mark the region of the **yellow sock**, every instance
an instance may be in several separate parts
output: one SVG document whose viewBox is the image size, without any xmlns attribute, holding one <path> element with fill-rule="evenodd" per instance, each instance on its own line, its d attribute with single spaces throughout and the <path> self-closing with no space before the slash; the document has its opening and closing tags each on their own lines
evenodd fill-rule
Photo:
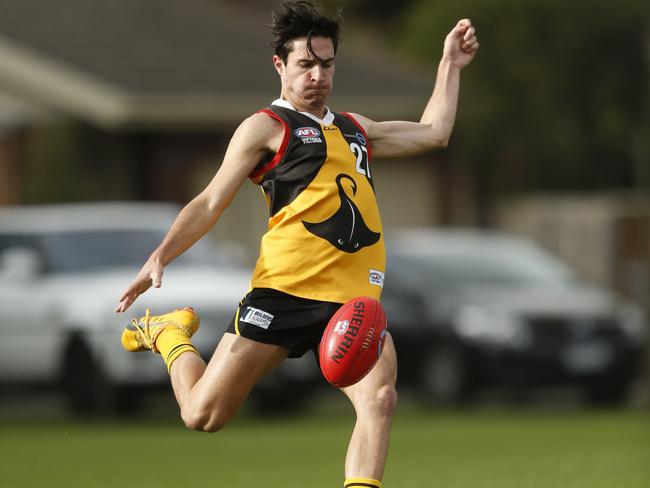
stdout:
<svg viewBox="0 0 650 488">
<path fill-rule="evenodd" d="M 183 352 L 192 352 L 198 355 L 199 354 L 189 338 L 179 330 L 175 328 L 169 328 L 162 331 L 156 340 L 155 347 L 160 352 L 169 372 L 173 363 Z"/>
<path fill-rule="evenodd" d="M 378 480 L 371 479 L 365 478 L 350 478 L 345 480 L 344 484 L 344 488 L 352 488 L 356 487 L 371 488 L 382 488 L 382 483 Z"/>
</svg>

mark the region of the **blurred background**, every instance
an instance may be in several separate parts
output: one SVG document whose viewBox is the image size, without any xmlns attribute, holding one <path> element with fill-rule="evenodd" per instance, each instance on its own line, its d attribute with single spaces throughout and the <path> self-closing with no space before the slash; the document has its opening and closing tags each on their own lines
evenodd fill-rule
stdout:
<svg viewBox="0 0 650 488">
<path fill-rule="evenodd" d="M 514 407 L 560 404 L 584 409 L 603 404 L 646 410 L 650 403 L 647 343 L 650 296 L 650 9 L 647 1 L 473 0 L 323 1 L 330 13 L 342 6 L 345 19 L 331 109 L 361 113 L 376 120 L 418 120 L 432 89 L 443 40 L 458 18 L 470 17 L 477 29 L 482 49 L 463 74 L 459 112 L 451 143 L 445 151 L 407 160 L 374 161 L 373 171 L 390 251 L 384 301 L 400 355 L 400 391 L 425 409 L 498 403 Z M 156 357 L 124 354 L 118 340 L 126 318 L 112 314 L 117 298 L 166 231 L 179 208 L 206 185 L 219 166 L 231 133 L 243 119 L 279 96 L 279 83 L 272 66 L 267 25 L 276 2 L 215 0 L 59 0 L 0 0 L 0 415 L 5 419 L 55 413 L 65 416 L 136 415 L 153 402 L 175 415 L 165 371 Z M 133 313 L 191 304 L 203 315 L 198 347 L 208 357 L 246 289 L 267 217 L 262 195 L 248 182 L 210 235 L 169 269 L 164 287 L 142 297 Z M 251 413 L 307 411 L 316 401 L 339 401 L 325 385 L 310 355 L 282 366 L 252 393 Z"/>
</svg>

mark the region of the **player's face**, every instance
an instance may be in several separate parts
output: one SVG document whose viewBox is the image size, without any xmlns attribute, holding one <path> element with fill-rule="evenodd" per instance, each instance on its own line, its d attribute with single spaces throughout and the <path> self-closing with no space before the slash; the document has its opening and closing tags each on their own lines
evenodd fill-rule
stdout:
<svg viewBox="0 0 650 488">
<path fill-rule="evenodd" d="M 276 69 L 280 75 L 282 84 L 282 96 L 300 111 L 307 111 L 322 117 L 327 98 L 332 90 L 335 67 L 334 62 L 334 48 L 331 39 L 323 37 L 312 37 L 311 42 L 312 51 L 323 61 L 314 58 L 308 50 L 306 38 L 299 38 L 293 41 L 293 50 L 289 53 L 286 64 L 278 56 L 274 56 L 274 62 Z"/>
</svg>

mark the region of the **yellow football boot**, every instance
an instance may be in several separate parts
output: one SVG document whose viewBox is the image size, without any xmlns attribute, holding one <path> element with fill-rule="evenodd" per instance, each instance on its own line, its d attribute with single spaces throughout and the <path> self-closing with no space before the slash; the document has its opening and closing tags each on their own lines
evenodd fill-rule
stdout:
<svg viewBox="0 0 650 488">
<path fill-rule="evenodd" d="M 163 330 L 170 328 L 177 329 L 180 333 L 189 338 L 199 329 L 200 319 L 191 307 L 187 307 L 182 309 L 177 309 L 171 312 L 157 316 L 152 316 L 150 309 L 146 309 L 146 315 L 138 320 L 134 317 L 131 322 L 124 330 L 122 336 L 122 345 L 128 351 L 135 352 L 149 350 L 154 352 L 159 352 L 156 346 L 156 340 Z"/>
</svg>

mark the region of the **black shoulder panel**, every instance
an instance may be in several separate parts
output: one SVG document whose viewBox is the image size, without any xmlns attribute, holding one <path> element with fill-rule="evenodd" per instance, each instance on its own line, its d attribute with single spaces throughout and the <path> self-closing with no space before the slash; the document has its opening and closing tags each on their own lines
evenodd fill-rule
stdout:
<svg viewBox="0 0 650 488">
<path fill-rule="evenodd" d="M 272 106 L 268 108 L 286 123 L 290 132 L 289 141 L 284 156 L 278 164 L 263 175 L 260 184 L 270 200 L 270 215 L 272 216 L 295 199 L 315 178 L 327 157 L 327 148 L 320 124 L 308 117 L 293 110 L 276 106 Z"/>
</svg>

